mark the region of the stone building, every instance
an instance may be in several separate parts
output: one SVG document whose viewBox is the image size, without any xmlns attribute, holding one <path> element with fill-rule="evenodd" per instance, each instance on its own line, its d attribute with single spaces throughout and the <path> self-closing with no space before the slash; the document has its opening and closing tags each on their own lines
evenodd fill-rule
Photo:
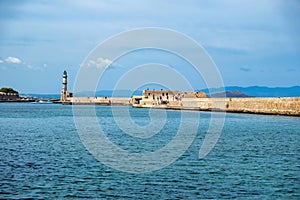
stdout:
<svg viewBox="0 0 300 200">
<path fill-rule="evenodd" d="M 184 99 L 193 98 L 193 99 L 200 98 L 206 98 L 206 94 L 203 92 L 190 92 L 174 90 L 143 90 L 143 92 L 142 96 L 134 96 L 133 98 L 133 102 L 134 104 L 147 105 L 167 105 L 172 104 L 172 105 L 176 104 L 180 104 L 180 103 L 184 97 Z"/>
<path fill-rule="evenodd" d="M 19 100 L 19 94 L 17 93 L 10 93 L 0 92 L 0 101 L 15 101 Z"/>
</svg>

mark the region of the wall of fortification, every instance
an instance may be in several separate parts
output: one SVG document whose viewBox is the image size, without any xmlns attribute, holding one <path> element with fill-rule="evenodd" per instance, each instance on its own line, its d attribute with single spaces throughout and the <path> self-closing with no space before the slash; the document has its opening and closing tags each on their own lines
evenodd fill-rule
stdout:
<svg viewBox="0 0 300 200">
<path fill-rule="evenodd" d="M 132 105 L 135 107 L 160 108 L 175 109 L 188 109 L 192 110 L 213 111 L 221 111 L 232 112 L 247 113 L 272 114 L 300 116 L 300 98 L 183 98 L 182 101 L 171 101 L 167 104 L 158 104 L 158 101 L 154 101 L 150 99 L 144 99 L 140 101 L 140 104 L 132 104 L 132 98 L 114 98 L 92 97 L 74 97 L 72 98 L 68 98 L 68 102 L 75 104 L 96 104 L 119 105 Z"/>
<path fill-rule="evenodd" d="M 229 98 L 229 100 L 227 106 L 227 111 L 236 112 L 250 112 L 255 113 L 276 114 L 298 115 L 300 115 L 300 98 Z"/>
<path fill-rule="evenodd" d="M 78 104 L 97 104 L 114 105 L 131 105 L 132 103 L 132 99 L 130 98 L 114 98 L 96 97 L 70 97 L 72 98 L 67 98 L 67 103 Z"/>
<path fill-rule="evenodd" d="M 222 111 L 235 112 L 255 113 L 268 114 L 274 114 L 293 115 L 300 116 L 300 98 L 205 98 L 201 99 L 182 99 L 182 109 L 186 109 L 209 110 Z"/>
</svg>

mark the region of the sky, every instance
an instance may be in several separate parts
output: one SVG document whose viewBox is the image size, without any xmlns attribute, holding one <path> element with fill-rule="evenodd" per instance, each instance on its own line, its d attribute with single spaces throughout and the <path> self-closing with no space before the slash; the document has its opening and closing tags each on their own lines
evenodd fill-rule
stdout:
<svg viewBox="0 0 300 200">
<path fill-rule="evenodd" d="M 89 0 L 84 1 L 76 0 L 54 0 L 50 1 L 36 0 L 0 0 L 0 87 L 11 87 L 22 93 L 59 93 L 61 89 L 61 80 L 63 71 L 68 70 L 68 89 L 72 90 L 78 71 L 91 51 L 98 45 L 109 38 L 122 32 L 145 27 L 155 27 L 177 31 L 191 38 L 202 46 L 213 60 L 219 70 L 225 86 L 252 86 L 285 87 L 300 85 L 300 20 L 300 0 L 211 0 L 207 1 L 197 0 L 134 0 L 122 1 L 113 0 L 109 1 Z M 124 67 L 150 63 L 149 56 L 158 57 L 165 54 L 160 54 L 156 52 L 139 53 L 126 59 L 120 58 L 118 63 L 111 67 L 106 74 L 104 79 L 107 83 L 115 81 L 124 71 Z M 167 54 L 162 60 L 174 60 L 170 65 L 185 65 L 185 61 L 177 61 Z M 194 89 L 202 89 L 206 86 L 203 80 L 199 80 L 199 85 L 194 85 Z M 110 64 L 112 61 L 100 56 L 99 62 Z M 110 89 L 112 83 L 103 88 Z M 136 62 L 128 62 L 132 59 L 136 59 Z"/>
</svg>

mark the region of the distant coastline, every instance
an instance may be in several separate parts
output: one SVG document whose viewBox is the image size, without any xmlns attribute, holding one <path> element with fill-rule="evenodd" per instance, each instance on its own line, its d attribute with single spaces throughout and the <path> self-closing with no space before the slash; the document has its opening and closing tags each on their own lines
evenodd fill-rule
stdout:
<svg viewBox="0 0 300 200">
<path fill-rule="evenodd" d="M 39 95 L 23 94 L 19 94 L 19 92 L 11 88 L 1 88 L 0 91 L 0 103 L 5 102 L 45 102 L 54 102 L 58 100 L 59 100 L 59 95 Z"/>
<path fill-rule="evenodd" d="M 247 96 L 244 97 L 300 97 L 300 86 L 282 87 L 276 87 L 254 86 L 245 87 L 235 86 L 228 86 L 223 88 L 215 88 L 196 90 L 197 91 L 206 93 L 208 97 L 216 97 L 215 95 L 220 93 L 222 91 L 227 93 L 226 97 L 240 97 L 241 93 Z M 107 97 L 129 97 L 137 95 L 137 96 L 142 94 L 142 90 L 133 91 L 129 90 L 102 90 L 94 92 L 91 91 L 81 92 L 73 95 L 75 96 L 92 97 L 90 96 Z M 47 94 L 33 93 L 20 93 L 19 96 L 24 98 L 43 99 L 59 99 L 61 94 L 57 93 Z M 228 93 L 237 93 L 235 94 L 228 95 Z M 238 95 L 237 92 L 242 92 Z M 222 97 L 225 95 L 221 95 Z"/>
<path fill-rule="evenodd" d="M 196 90 L 196 91 L 200 92 L 204 92 L 206 93 L 208 97 L 213 95 L 217 93 L 224 92 L 230 93 L 239 91 L 245 95 L 245 97 L 300 97 L 300 86 L 284 87 L 275 87 L 253 86 L 246 87 L 232 86 L 227 86 L 229 87 L 219 88 L 215 88 Z M 94 92 L 92 91 L 88 91 L 77 93 L 75 93 L 74 96 L 83 97 L 90 97 L 94 96 L 101 97 L 126 97 L 137 96 L 142 95 L 142 90 L 133 91 L 129 90 L 102 90 Z M 235 94 L 226 97 L 240 97 L 239 94 L 233 95 Z M 54 95 L 58 98 L 61 96 L 58 94 L 52 94 Z M 44 95 L 45 98 L 48 95 Z"/>
</svg>

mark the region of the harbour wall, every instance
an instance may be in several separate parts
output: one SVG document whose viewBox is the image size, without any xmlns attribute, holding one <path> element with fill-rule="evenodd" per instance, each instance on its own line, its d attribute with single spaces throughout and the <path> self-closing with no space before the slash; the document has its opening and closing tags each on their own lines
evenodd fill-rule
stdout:
<svg viewBox="0 0 300 200">
<path fill-rule="evenodd" d="M 60 102 L 64 104 L 85 105 L 114 105 L 131 106 L 139 108 L 158 108 L 163 109 L 186 110 L 213 111 L 224 112 L 250 113 L 261 114 L 283 115 L 296 116 L 300 116 L 300 97 L 292 98 L 286 98 L 288 97 L 280 98 L 182 98 L 181 101 L 169 101 L 168 104 L 160 104 L 156 101 L 151 100 L 143 101 L 138 104 L 134 104 L 135 100 L 132 98 L 120 98 L 92 97 L 71 97 L 65 102 Z"/>
<path fill-rule="evenodd" d="M 99 105 L 121 105 L 126 106 L 132 105 L 132 99 L 130 98 L 117 98 L 95 97 L 71 97 L 66 99 L 68 100 L 64 102 L 60 102 L 63 104 L 67 104 L 82 105 L 94 105 L 92 104 Z"/>
<path fill-rule="evenodd" d="M 134 107 L 145 107 L 170 109 L 189 110 L 211 111 L 230 112 L 245 113 L 266 114 L 279 115 L 300 116 L 300 98 L 184 98 L 179 102 L 171 102 L 167 105 L 143 104 L 145 105 L 137 104 L 133 104 Z"/>
<path fill-rule="evenodd" d="M 182 108 L 190 109 L 191 108 L 196 108 L 193 106 L 197 105 L 197 109 L 201 110 L 216 111 L 234 112 L 245 113 L 269 114 L 284 115 L 289 115 L 300 116 L 300 98 L 205 98 L 201 99 L 197 99 L 196 101 L 182 100 Z"/>
</svg>

